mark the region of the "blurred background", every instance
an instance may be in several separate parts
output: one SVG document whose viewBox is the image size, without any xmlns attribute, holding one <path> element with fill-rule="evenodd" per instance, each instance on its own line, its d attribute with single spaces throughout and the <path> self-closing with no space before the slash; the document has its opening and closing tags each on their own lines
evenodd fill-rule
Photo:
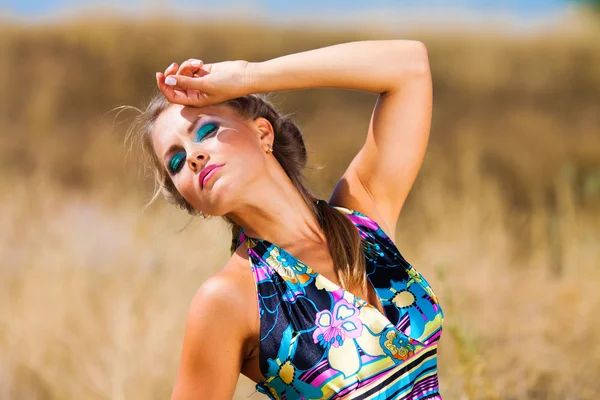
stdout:
<svg viewBox="0 0 600 400">
<path fill-rule="evenodd" d="M 212 62 L 236 59 L 255 61 L 342 42 L 371 39 L 417 39 L 428 46 L 434 86 L 434 110 L 430 143 L 422 168 L 399 221 L 396 234 L 399 251 L 430 281 L 447 315 L 438 355 L 442 395 L 449 399 L 593 399 L 600 394 L 600 116 L 600 8 L 592 2 L 542 1 L 328 1 L 133 1 L 9 0 L 0 13 L 0 84 L 2 94 L 0 128 L 0 399 L 169 399 L 179 360 L 186 313 L 194 292 L 206 278 L 222 268 L 229 255 L 230 234 L 221 220 L 193 220 L 161 199 L 145 209 L 154 188 L 138 159 L 139 149 L 124 145 L 124 134 L 135 113 L 110 111 L 120 105 L 144 106 L 155 89 L 154 72 L 192 57 Z M 376 94 L 352 91 L 319 89 L 276 93 L 272 100 L 302 127 L 310 153 L 308 176 L 312 191 L 326 199 L 365 138 Z M 241 375 L 235 399 L 263 399 L 250 381 Z"/>
</svg>

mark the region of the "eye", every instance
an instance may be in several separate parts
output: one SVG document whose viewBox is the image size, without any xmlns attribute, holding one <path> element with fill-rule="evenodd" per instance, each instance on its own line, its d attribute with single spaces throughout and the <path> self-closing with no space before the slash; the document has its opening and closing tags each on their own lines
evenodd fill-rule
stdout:
<svg viewBox="0 0 600 400">
<path fill-rule="evenodd" d="M 217 131 L 219 127 L 219 125 L 215 123 L 208 123 L 200 127 L 198 131 L 197 130 L 196 141 L 198 142 L 205 138 L 207 136 Z"/>
<path fill-rule="evenodd" d="M 172 174 L 176 174 L 182 167 L 186 156 L 184 152 L 179 152 L 172 157 L 169 163 L 169 172 Z"/>
</svg>

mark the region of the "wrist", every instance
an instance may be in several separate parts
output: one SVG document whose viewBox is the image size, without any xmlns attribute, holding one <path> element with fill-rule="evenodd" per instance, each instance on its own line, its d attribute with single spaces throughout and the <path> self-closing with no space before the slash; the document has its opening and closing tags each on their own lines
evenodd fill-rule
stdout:
<svg viewBox="0 0 600 400">
<path fill-rule="evenodd" d="M 244 74 L 244 85 L 249 94 L 254 93 L 260 93 L 268 91 L 264 87 L 264 75 L 263 62 L 248 62 L 245 69 Z M 260 84 L 263 83 L 263 85 Z"/>
</svg>

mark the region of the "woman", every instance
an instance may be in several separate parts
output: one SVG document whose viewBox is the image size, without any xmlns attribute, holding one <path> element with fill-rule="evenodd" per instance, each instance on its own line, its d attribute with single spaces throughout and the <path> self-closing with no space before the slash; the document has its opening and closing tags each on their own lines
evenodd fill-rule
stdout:
<svg viewBox="0 0 600 400">
<path fill-rule="evenodd" d="M 257 383 L 257 390 L 275 399 L 439 399 L 436 354 L 443 314 L 428 283 L 402 256 L 394 244 L 396 221 L 422 162 L 429 136 L 432 102 L 432 87 L 426 47 L 420 42 L 393 40 L 352 42 L 280 57 L 264 62 L 233 61 L 211 64 L 192 59 L 156 75 L 160 93 L 142 116 L 141 138 L 154 164 L 159 189 L 172 202 L 194 214 L 224 217 L 232 226 L 232 256 L 222 270 L 203 283 L 192 300 L 187 321 L 179 371 L 171 399 L 231 399 L 241 372 Z M 306 152 L 299 129 L 256 93 L 315 87 L 331 87 L 364 90 L 379 93 L 365 142 L 335 188 L 328 203 L 315 199 L 303 185 L 302 170 L 306 162 Z"/>
</svg>

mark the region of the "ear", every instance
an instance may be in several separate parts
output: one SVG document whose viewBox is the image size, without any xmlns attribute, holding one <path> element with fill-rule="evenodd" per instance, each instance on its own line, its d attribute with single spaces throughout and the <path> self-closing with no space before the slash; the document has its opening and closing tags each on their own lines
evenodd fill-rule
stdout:
<svg viewBox="0 0 600 400">
<path fill-rule="evenodd" d="M 272 146 L 274 142 L 274 136 L 275 136 L 273 127 L 267 119 L 263 117 L 257 117 L 253 122 L 259 134 L 259 139 L 261 143 L 261 146 L 265 147 Z"/>
</svg>

